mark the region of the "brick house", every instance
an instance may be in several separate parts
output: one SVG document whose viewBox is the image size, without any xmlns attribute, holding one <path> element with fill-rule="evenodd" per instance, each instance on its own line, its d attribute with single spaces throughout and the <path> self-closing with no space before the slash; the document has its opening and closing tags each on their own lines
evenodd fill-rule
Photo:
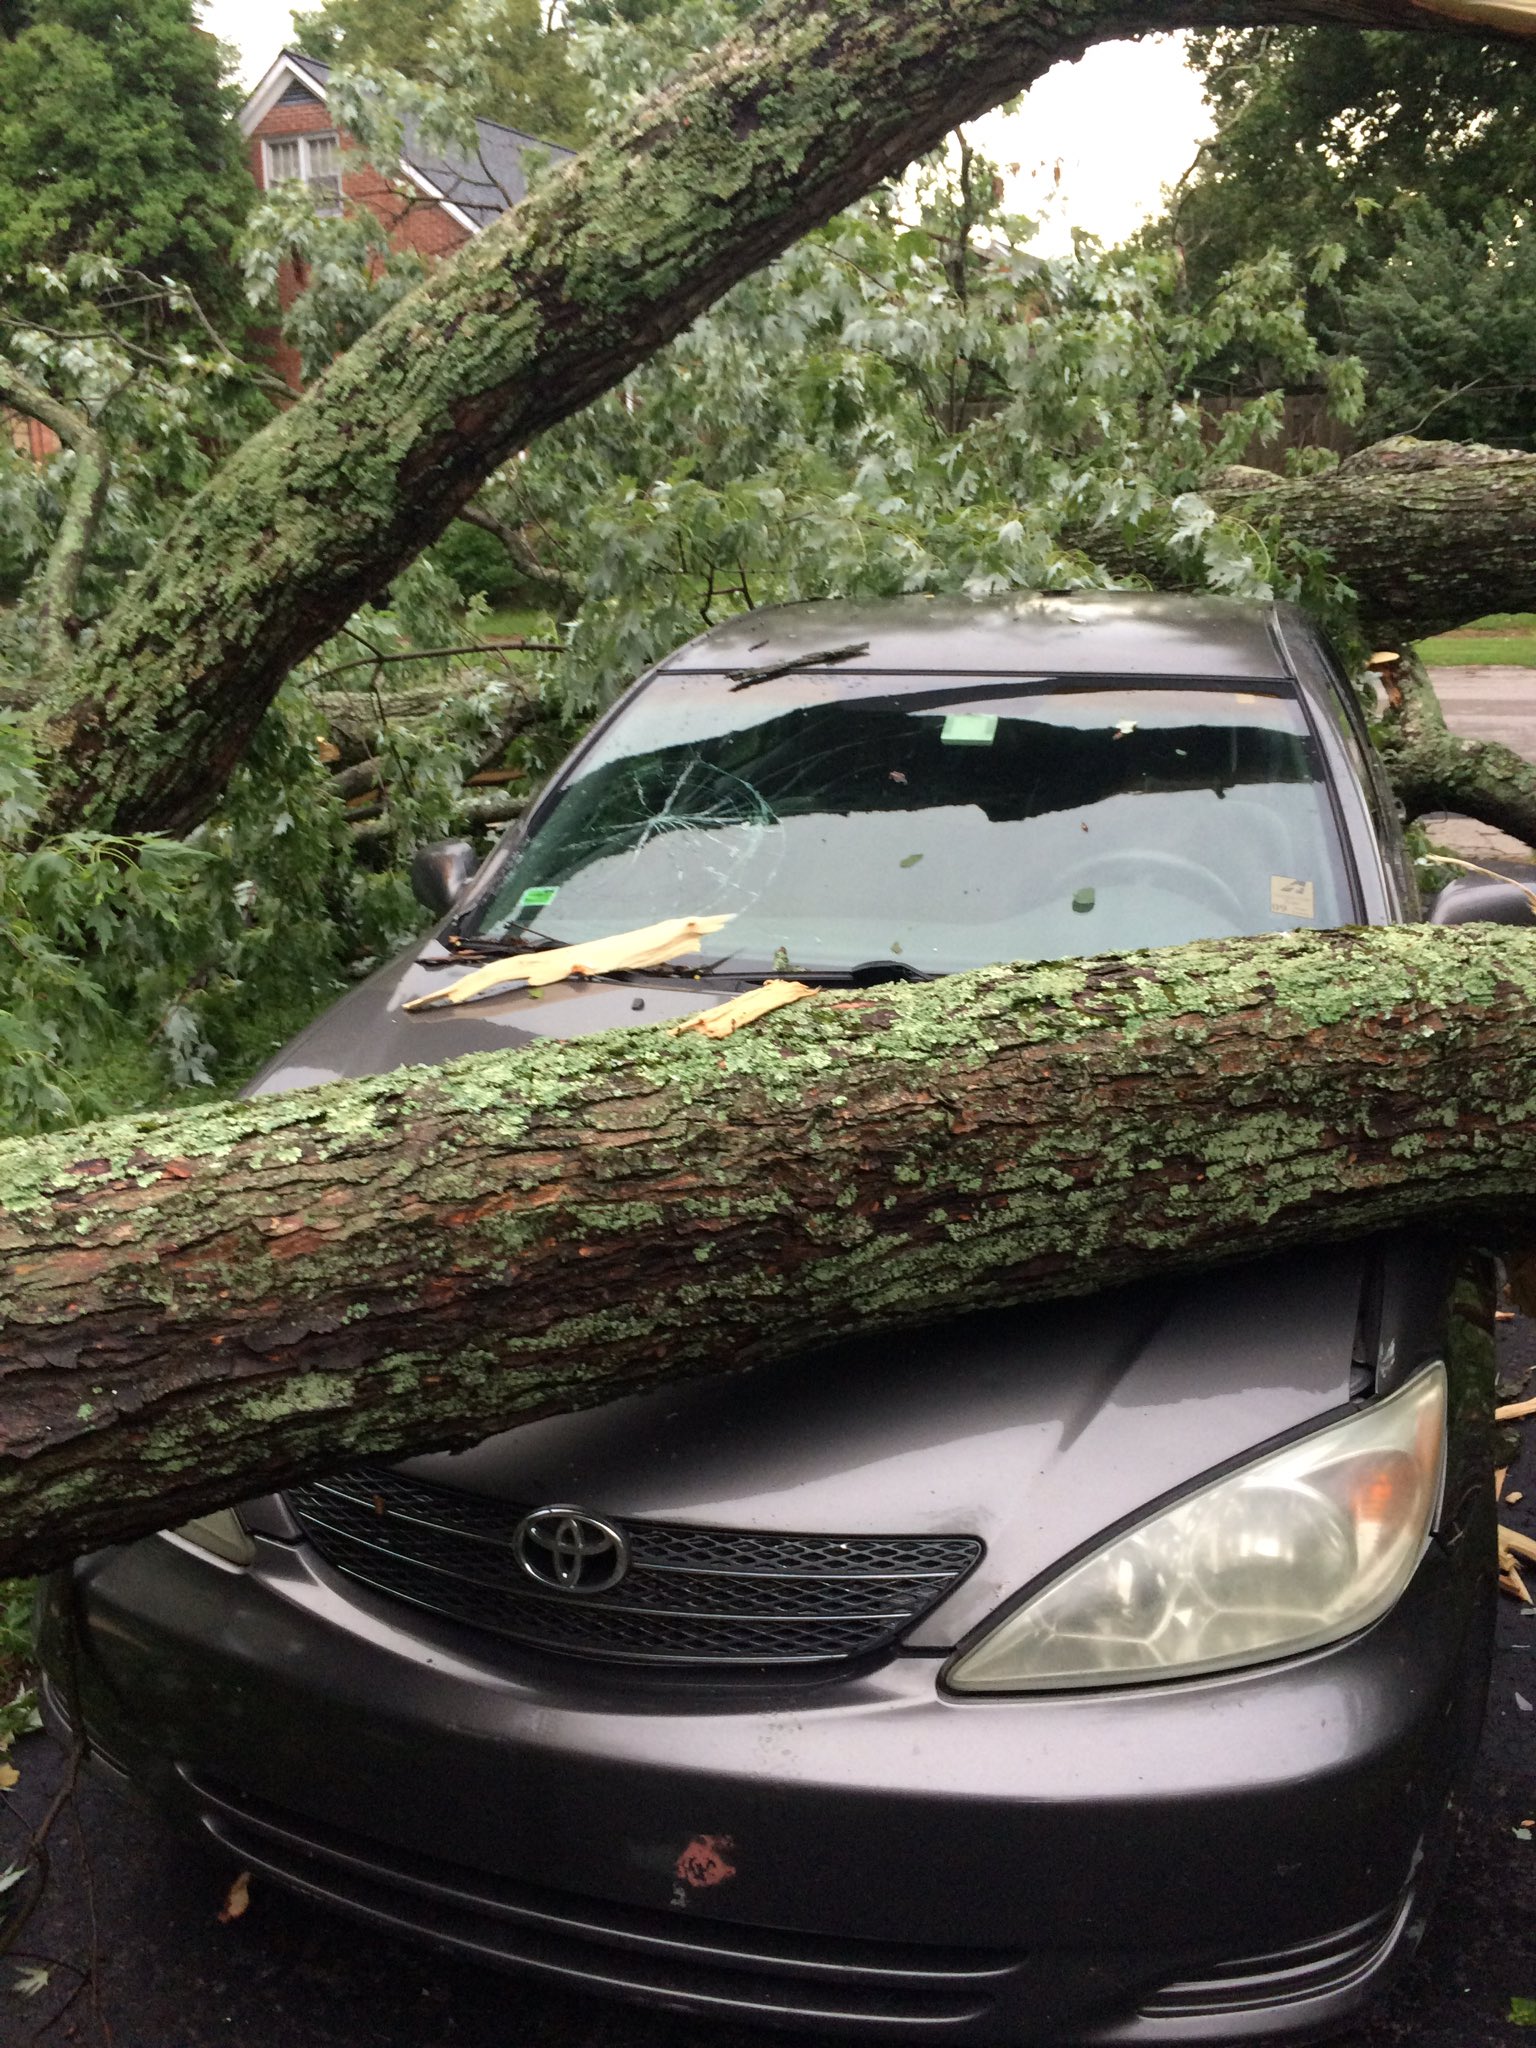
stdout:
<svg viewBox="0 0 1536 2048">
<path fill-rule="evenodd" d="M 477 152 L 471 157 L 416 145 L 408 129 L 398 172 L 399 189 L 361 161 L 343 167 L 342 148 L 347 139 L 332 120 L 326 97 L 330 66 L 286 48 L 251 93 L 239 115 L 255 182 L 262 192 L 294 179 L 308 183 L 323 206 L 339 211 L 344 202 L 366 205 L 389 228 L 395 245 L 415 249 L 429 257 L 451 254 L 525 196 L 529 162 L 562 161 L 573 152 L 500 123 L 477 120 Z M 298 357 L 273 331 L 262 338 L 274 367 L 297 390 L 301 385 Z M 302 285 L 288 266 L 279 280 L 280 302 L 286 310 Z"/>
</svg>

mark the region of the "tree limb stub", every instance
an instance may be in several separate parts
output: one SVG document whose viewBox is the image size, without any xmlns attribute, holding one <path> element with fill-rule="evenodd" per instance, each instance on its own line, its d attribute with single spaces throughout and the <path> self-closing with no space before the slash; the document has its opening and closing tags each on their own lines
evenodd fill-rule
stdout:
<svg viewBox="0 0 1536 2048">
<path fill-rule="evenodd" d="M 557 173 L 387 314 L 292 407 L 240 448 L 189 506 L 57 696 L 46 731 L 53 755 L 51 827 L 88 823 L 120 830 L 185 830 L 205 815 L 282 677 L 440 533 L 490 473 L 533 436 L 610 388 L 735 283 L 949 132 L 1100 39 L 1168 28 L 1300 22 L 1421 30 L 1444 23 L 1409 0 L 774 0 L 738 32 Z"/>
<path fill-rule="evenodd" d="M 0 1570 L 30 1570 L 359 1456 L 461 1444 L 515 1420 L 613 1398 L 640 1385 L 783 1356 L 855 1331 L 880 1331 L 1418 1220 L 1528 1225 L 1536 1192 L 1536 935 L 1484 926 L 1273 935 L 1132 955 L 983 970 L 928 985 L 823 993 L 721 1043 L 638 1029 L 241 1103 L 133 1119 L 0 1148 L 0 1251 L 9 1262 L 0 1327 Z"/>
</svg>

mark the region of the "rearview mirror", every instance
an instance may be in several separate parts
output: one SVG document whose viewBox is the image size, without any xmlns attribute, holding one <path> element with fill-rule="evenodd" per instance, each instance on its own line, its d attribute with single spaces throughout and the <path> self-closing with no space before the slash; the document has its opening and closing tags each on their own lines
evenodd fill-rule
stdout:
<svg viewBox="0 0 1536 2048">
<path fill-rule="evenodd" d="M 411 888 L 418 902 L 435 915 L 441 916 L 450 910 L 479 864 L 474 845 L 464 838 L 427 844 L 414 851 L 411 867 Z"/>
<path fill-rule="evenodd" d="M 1512 882 L 1476 876 L 1465 876 L 1452 881 L 1436 894 L 1427 910 L 1427 922 L 1437 925 L 1456 925 L 1479 922 L 1528 927 L 1536 924 L 1536 910 L 1529 891 Z"/>
</svg>

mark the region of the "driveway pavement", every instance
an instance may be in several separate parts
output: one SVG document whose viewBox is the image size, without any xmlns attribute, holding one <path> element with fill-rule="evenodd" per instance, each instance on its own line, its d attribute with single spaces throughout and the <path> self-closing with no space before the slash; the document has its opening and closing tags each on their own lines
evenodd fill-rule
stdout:
<svg viewBox="0 0 1536 2048">
<path fill-rule="evenodd" d="M 1500 742 L 1536 763 L 1536 668 L 1467 665 L 1429 670 L 1451 731 L 1467 738 Z M 1516 841 L 1490 827 L 1464 819 L 1431 818 L 1424 820 L 1434 842 L 1463 858 L 1478 861 L 1529 860 L 1529 853 Z"/>
<path fill-rule="evenodd" d="M 745 2029 L 655 2015 L 542 1988 L 390 1941 L 258 1884 L 245 1915 L 226 1925 L 217 1918 L 233 1872 L 102 1788 L 87 1783 L 64 1810 L 49 1839 L 50 1881 L 12 1956 L 0 1965 L 0 2048 L 306 2048 L 750 2048 L 774 2038 Z M 1399 1986 L 1341 2048 L 1519 2048 L 1536 2036 L 1509 2021 L 1511 1998 L 1536 1999 L 1536 1838 L 1522 1841 L 1515 1830 L 1536 1815 L 1536 1618 L 1504 1598 L 1491 1701 L 1479 1766 L 1463 1816 L 1459 1854 L 1426 1941 Z M 62 1759 L 48 1737 L 37 1734 L 18 1745 L 21 1781 L 0 1824 L 1 1871 L 59 1784 Z M 1536 1389 L 1536 1324 L 1501 1325 L 1501 1380 L 1506 1395 Z M 1536 1423 L 1533 1419 L 1506 1489 L 1527 1496 L 1505 1515 L 1536 1535 Z M 42 1959 L 53 1974 L 34 1999 L 15 1995 L 16 1968 Z M 430 1754 L 414 1766 L 430 1774 Z"/>
</svg>

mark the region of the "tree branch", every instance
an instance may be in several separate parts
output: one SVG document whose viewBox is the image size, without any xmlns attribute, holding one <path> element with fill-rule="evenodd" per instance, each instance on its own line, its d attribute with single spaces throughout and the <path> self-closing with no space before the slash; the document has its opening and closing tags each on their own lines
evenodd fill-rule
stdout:
<svg viewBox="0 0 1536 2048">
<path fill-rule="evenodd" d="M 1502 744 L 1454 736 L 1447 726 L 1431 680 L 1417 655 L 1409 648 L 1378 668 L 1390 712 L 1379 744 L 1394 786 L 1410 821 L 1435 812 L 1449 812 L 1473 818 L 1536 848 L 1536 767 Z"/>
<path fill-rule="evenodd" d="M 515 526 L 497 517 L 476 503 L 470 502 L 461 509 L 460 518 L 490 534 L 500 542 L 521 577 L 549 597 L 556 618 L 571 618 L 580 607 L 584 593 L 580 580 L 539 561 Z"/>
<path fill-rule="evenodd" d="M 1325 475 L 1290 481 L 1247 467 L 1218 472 L 1202 494 L 1217 512 L 1238 515 L 1275 540 L 1319 551 L 1355 593 L 1370 632 L 1417 640 L 1491 612 L 1536 609 L 1536 455 L 1462 444 L 1398 437 L 1359 452 Z M 1097 532 L 1071 536 L 1115 573 L 1141 576 L 1166 585 L 1188 579 L 1189 565 L 1170 552 L 1164 526 L 1154 518 L 1139 536 L 1120 544 Z"/>
<path fill-rule="evenodd" d="M 63 515 L 43 573 L 37 617 L 39 651 L 44 669 L 62 670 L 73 652 L 74 604 L 109 489 L 110 470 L 102 438 L 85 414 L 63 403 L 22 375 L 0 357 L 0 402 L 50 429 L 75 457 Z"/>
</svg>

